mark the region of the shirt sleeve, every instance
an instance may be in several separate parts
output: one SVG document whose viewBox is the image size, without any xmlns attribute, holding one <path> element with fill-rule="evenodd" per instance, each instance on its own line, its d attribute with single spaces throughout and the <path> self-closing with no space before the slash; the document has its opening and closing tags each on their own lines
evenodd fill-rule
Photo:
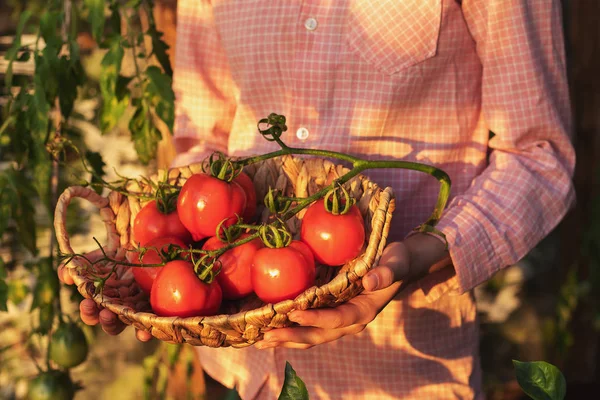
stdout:
<svg viewBox="0 0 600 400">
<path fill-rule="evenodd" d="M 484 0 L 462 0 L 462 9 L 483 66 L 482 87 L 482 114 L 490 130 L 496 135 L 489 141 L 490 152 L 489 165 L 473 182 L 467 191 L 454 197 L 436 227 L 446 235 L 456 277 L 446 290 L 460 294 L 487 280 L 500 269 L 518 261 L 558 224 L 574 202 L 574 189 L 572 183 L 575 155 L 571 140 L 571 119 L 566 72 L 560 1 L 524 0 L 490 1 Z"/>
<path fill-rule="evenodd" d="M 173 86 L 176 98 L 175 109 L 174 143 L 177 154 L 171 166 L 180 166 L 200 161 L 214 151 L 227 152 L 229 132 L 236 108 L 237 88 L 231 76 L 229 66 L 215 22 L 212 6 L 210 0 L 179 0 L 177 11 L 177 40 Z"/>
</svg>

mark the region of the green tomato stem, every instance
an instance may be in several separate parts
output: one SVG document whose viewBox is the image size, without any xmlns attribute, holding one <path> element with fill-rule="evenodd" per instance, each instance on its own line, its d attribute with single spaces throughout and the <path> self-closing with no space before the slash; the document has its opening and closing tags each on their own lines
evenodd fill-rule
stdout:
<svg viewBox="0 0 600 400">
<path fill-rule="evenodd" d="M 360 173 L 368 169 L 381 169 L 386 168 L 406 169 L 418 171 L 426 173 L 437 179 L 440 183 L 440 189 L 435 207 L 432 214 L 422 226 L 428 226 L 432 228 L 436 225 L 440 218 L 450 195 L 451 181 L 447 173 L 440 169 L 429 165 L 415 162 L 394 160 L 367 160 L 337 152 L 317 149 L 306 149 L 294 148 L 285 146 L 280 150 L 262 155 L 245 158 L 235 161 L 240 165 L 244 166 L 269 159 L 286 155 L 310 155 L 328 158 L 333 158 L 352 163 L 352 169 L 347 173 L 331 184 L 311 196 L 301 200 L 295 207 L 289 210 L 282 215 L 282 220 L 287 220 L 313 202 L 322 197 L 337 184 L 344 184 Z"/>
</svg>

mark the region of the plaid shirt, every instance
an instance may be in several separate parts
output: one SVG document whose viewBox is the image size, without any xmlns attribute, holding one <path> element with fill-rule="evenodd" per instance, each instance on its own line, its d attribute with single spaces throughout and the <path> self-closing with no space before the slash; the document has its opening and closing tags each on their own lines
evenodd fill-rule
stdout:
<svg viewBox="0 0 600 400">
<path fill-rule="evenodd" d="M 571 125 L 559 0 L 512 0 L 298 1 L 250 0 L 238 1 L 179 0 L 175 82 L 177 100 L 175 142 L 179 152 L 174 165 L 188 164 L 217 149 L 236 156 L 275 150 L 277 145 L 263 140 L 256 130 L 256 122 L 273 111 L 287 116 L 289 129 L 282 139 L 291 146 L 329 149 L 371 158 L 412 160 L 439 166 L 452 177 L 452 198 L 438 227 L 446 234 L 455 271 L 432 274 L 402 291 L 362 333 L 306 350 L 197 348 L 205 371 L 229 387 L 236 386 L 243 398 L 275 399 L 282 385 L 285 360 L 289 361 L 306 383 L 313 399 L 446 399 L 482 397 L 478 347 L 478 324 L 471 290 L 500 269 L 519 260 L 561 220 L 575 198 L 571 180 L 575 158 L 570 136 Z M 438 193 L 438 181 L 425 174 L 403 170 L 383 170 L 367 174 L 382 186 L 392 186 L 398 198 L 391 237 L 399 240 L 430 215 Z"/>
</svg>

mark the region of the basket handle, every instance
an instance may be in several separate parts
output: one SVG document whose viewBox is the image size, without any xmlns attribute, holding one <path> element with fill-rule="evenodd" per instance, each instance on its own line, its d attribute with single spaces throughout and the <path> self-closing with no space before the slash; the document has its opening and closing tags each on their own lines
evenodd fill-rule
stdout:
<svg viewBox="0 0 600 400">
<path fill-rule="evenodd" d="M 115 220 L 115 216 L 109 205 L 109 200 L 89 188 L 78 186 L 71 186 L 62 193 L 57 202 L 54 219 L 54 227 L 60 251 L 65 254 L 70 254 L 74 253 L 70 243 L 70 239 L 66 227 L 67 208 L 73 198 L 79 197 L 88 201 L 100 209 L 100 215 L 106 227 L 107 239 L 107 244 L 103 247 L 107 253 L 115 252 L 118 248 L 120 237 L 116 229 Z"/>
</svg>

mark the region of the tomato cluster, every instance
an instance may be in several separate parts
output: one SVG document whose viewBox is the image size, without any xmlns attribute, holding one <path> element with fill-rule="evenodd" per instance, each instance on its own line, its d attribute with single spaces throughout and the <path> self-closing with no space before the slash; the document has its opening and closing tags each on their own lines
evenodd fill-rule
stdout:
<svg viewBox="0 0 600 400">
<path fill-rule="evenodd" d="M 157 315 L 185 317 L 214 315 L 218 313 L 223 300 L 237 300 L 253 294 L 266 303 L 274 303 L 296 297 L 315 283 L 316 269 L 315 260 L 323 265 L 339 266 L 355 258 L 362 250 L 365 238 L 364 225 L 358 208 L 353 204 L 344 215 L 335 215 L 326 209 L 324 200 L 318 200 L 309 206 L 303 219 L 300 240 L 288 240 L 285 246 L 265 245 L 257 235 L 252 239 L 252 232 L 245 232 L 229 241 L 246 242 L 226 250 L 212 265 L 212 271 L 204 271 L 197 261 L 207 251 L 213 252 L 230 244 L 222 238 L 224 230 L 240 220 L 244 223 L 251 222 L 257 209 L 256 191 L 250 178 L 242 172 L 229 182 L 204 173 L 192 175 L 181 188 L 174 211 L 160 213 L 155 202 L 150 202 L 138 213 L 134 222 L 134 238 L 145 250 L 129 252 L 128 261 L 146 264 L 162 264 L 166 258 L 165 266 L 133 267 L 133 274 L 141 289 L 149 294 L 152 308 Z M 185 251 L 190 248 L 205 250 L 202 252 Z"/>
</svg>

